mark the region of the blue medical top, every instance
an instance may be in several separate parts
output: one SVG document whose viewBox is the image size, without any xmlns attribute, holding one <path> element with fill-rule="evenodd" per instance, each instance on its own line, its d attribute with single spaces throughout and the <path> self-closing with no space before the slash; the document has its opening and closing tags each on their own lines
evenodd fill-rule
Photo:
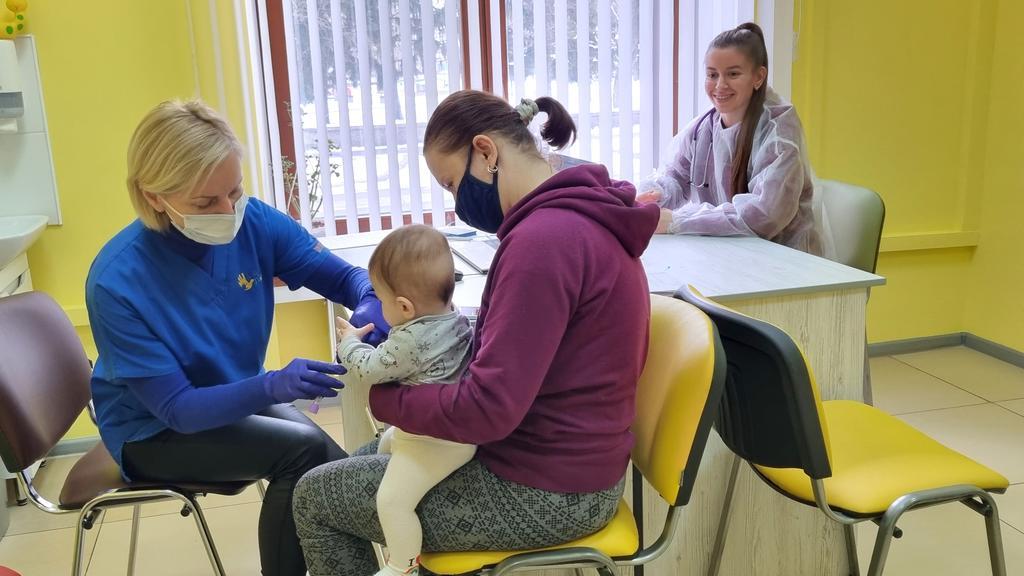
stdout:
<svg viewBox="0 0 1024 576">
<path fill-rule="evenodd" d="M 146 228 L 136 220 L 107 243 L 92 264 L 86 283 L 86 301 L 94 339 L 99 353 L 92 379 L 92 392 L 102 439 L 119 464 L 122 443 L 147 438 L 168 428 L 147 409 L 122 380 L 163 376 L 182 370 L 193 386 L 202 387 L 233 382 L 261 374 L 274 315 L 273 278 L 279 277 L 292 289 L 298 289 L 331 253 L 289 217 L 254 198 L 249 201 L 243 222 L 235 239 L 227 245 L 211 246 L 195 243 L 173 228 L 164 234 Z M 326 296 L 352 307 L 369 285 L 361 268 L 357 281 Z"/>
</svg>

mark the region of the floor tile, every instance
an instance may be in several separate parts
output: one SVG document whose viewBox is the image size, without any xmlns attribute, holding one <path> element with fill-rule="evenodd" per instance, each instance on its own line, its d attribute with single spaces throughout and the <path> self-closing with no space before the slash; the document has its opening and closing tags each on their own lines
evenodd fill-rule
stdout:
<svg viewBox="0 0 1024 576">
<path fill-rule="evenodd" d="M 138 549 L 136 557 L 136 573 L 148 576 L 209 576 L 211 567 L 193 518 L 184 518 L 177 515 L 165 515 L 142 519 L 140 524 Z M 206 514 L 215 545 L 220 554 L 225 570 L 229 574 L 260 574 L 260 566 L 257 535 L 258 502 L 210 509 Z M 104 523 L 90 566 L 90 574 L 102 575 L 126 573 L 131 523 L 126 521 Z"/>
<path fill-rule="evenodd" d="M 340 446 L 345 447 L 343 424 L 340 422 L 335 424 L 330 424 L 323 427 L 327 434 Z"/>
<path fill-rule="evenodd" d="M 976 396 L 905 363 L 890 357 L 879 357 L 870 359 L 871 381 L 875 406 L 891 414 L 899 414 L 985 403 L 986 399 Z"/>
<path fill-rule="evenodd" d="M 1024 482 L 1024 425 L 1024 417 L 996 404 L 985 404 L 902 415 L 898 417 L 937 440 L 977 461 L 994 469 L 1008 478 L 1011 483 Z"/>
<path fill-rule="evenodd" d="M 1024 484 L 1016 484 L 1010 486 L 1005 494 L 995 496 L 1001 520 L 1020 531 L 1024 533 Z"/>
<path fill-rule="evenodd" d="M 0 566 L 8 567 L 26 576 L 71 574 L 75 530 L 71 528 L 60 529 L 14 535 L 8 533 L 0 542 Z M 84 560 L 88 564 L 100 529 L 99 525 L 85 532 Z M 101 572 L 91 572 L 91 574 L 105 574 Z"/>
<path fill-rule="evenodd" d="M 958 503 L 939 506 L 908 512 L 897 525 L 905 532 L 902 538 L 893 540 L 884 570 L 885 575 L 902 576 L 958 576 L 991 574 L 984 520 L 980 515 Z M 1001 522 L 1001 530 L 1008 575 L 1024 575 L 1024 534 Z M 857 542 L 862 574 L 867 572 L 877 528 L 871 521 L 857 525 Z"/>
<path fill-rule="evenodd" d="M 337 442 L 340 446 L 344 446 L 343 437 L 343 429 L 341 404 L 334 399 L 331 399 L 333 403 L 322 406 L 318 413 L 314 414 L 308 411 L 307 404 L 302 401 L 297 401 L 296 405 L 318 425 L 327 432 L 328 435 Z"/>
<path fill-rule="evenodd" d="M 998 404 L 1014 412 L 1019 414 L 1024 415 L 1024 399 L 1019 399 L 1021 400 L 1016 400 L 1000 402 Z"/>
<path fill-rule="evenodd" d="M 906 363 L 967 391 L 990 401 L 999 401 L 1024 398 L 1024 369 L 1002 361 L 967 347 L 958 346 L 894 356 L 898 360 Z"/>
<path fill-rule="evenodd" d="M 10 515 L 10 524 L 7 534 L 11 535 L 73 527 L 77 520 L 77 514 L 52 514 L 44 512 L 30 502 L 23 506 L 13 506 L 7 509 Z M 47 460 L 45 465 L 39 468 L 33 480 L 33 484 L 39 493 L 48 500 L 54 503 L 58 502 L 65 478 L 79 457 L 78 455 L 51 458 Z"/>
<path fill-rule="evenodd" d="M 334 403 L 321 406 L 319 412 L 315 414 L 306 410 L 305 413 L 315 422 L 322 427 L 333 424 L 340 424 L 342 420 L 342 413 L 340 403 Z"/>
</svg>

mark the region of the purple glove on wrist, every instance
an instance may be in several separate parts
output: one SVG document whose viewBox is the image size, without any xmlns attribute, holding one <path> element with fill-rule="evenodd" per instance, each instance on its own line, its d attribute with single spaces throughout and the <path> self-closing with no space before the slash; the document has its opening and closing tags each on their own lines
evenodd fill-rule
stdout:
<svg viewBox="0 0 1024 576">
<path fill-rule="evenodd" d="M 278 403 L 292 402 L 297 399 L 315 399 L 321 397 L 333 397 L 338 395 L 336 388 L 342 388 L 344 384 L 329 374 L 341 375 L 346 373 L 346 369 L 341 365 L 322 362 L 300 358 L 296 358 L 281 370 L 268 372 L 262 376 L 265 393 Z"/>
<path fill-rule="evenodd" d="M 391 327 L 383 316 L 381 303 L 374 292 L 370 290 L 361 300 L 355 309 L 349 321 L 355 327 L 361 327 L 369 323 L 373 323 L 374 329 L 364 337 L 363 341 L 375 347 L 386 340 Z"/>
</svg>

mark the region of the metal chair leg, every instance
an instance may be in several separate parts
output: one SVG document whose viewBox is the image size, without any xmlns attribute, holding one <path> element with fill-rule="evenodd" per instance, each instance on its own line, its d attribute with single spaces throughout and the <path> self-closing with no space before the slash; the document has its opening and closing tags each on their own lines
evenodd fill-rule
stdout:
<svg viewBox="0 0 1024 576">
<path fill-rule="evenodd" d="M 575 572 L 575 576 L 585 576 L 585 570 L 582 568 L 577 568 L 573 571 Z"/>
<path fill-rule="evenodd" d="M 204 515 L 200 507 L 194 498 L 189 498 L 190 505 L 192 514 L 195 520 L 212 566 L 217 576 L 226 576 L 221 560 L 215 546 L 207 523 Z"/>
<path fill-rule="evenodd" d="M 849 571 L 851 576 L 860 576 L 859 563 L 855 535 L 855 525 L 851 524 L 844 524 L 843 527 L 849 566 Z"/>
<path fill-rule="evenodd" d="M 132 523 L 130 537 L 127 576 L 134 576 L 135 564 L 137 549 L 139 528 L 141 516 L 141 506 L 137 504 L 133 506 L 132 515 Z"/>
<path fill-rule="evenodd" d="M 13 492 L 15 500 L 17 506 L 24 506 L 28 504 L 28 497 L 24 493 L 19 482 L 15 481 L 13 484 Z"/>
<path fill-rule="evenodd" d="M 734 454 L 733 456 L 727 489 L 718 527 L 714 546 L 712 550 L 707 576 L 718 576 L 721 566 L 731 515 L 732 503 L 738 478 L 738 474 L 740 463 L 740 457 Z"/>
<path fill-rule="evenodd" d="M 896 529 L 896 523 L 903 513 L 917 503 L 914 495 L 906 495 L 896 500 L 888 509 L 878 522 L 879 526 L 868 571 L 867 576 L 881 576 L 893 536 Z"/>
<path fill-rule="evenodd" d="M 985 518 L 991 565 L 993 576 L 1006 576 L 1006 569 L 998 511 L 994 498 L 986 492 L 980 490 L 974 495 L 980 499 L 980 503 L 972 497 L 961 501 L 966 505 L 980 514 Z"/>
<path fill-rule="evenodd" d="M 84 543 L 87 518 L 93 510 L 89 507 L 85 507 L 79 513 L 78 519 L 76 526 L 75 538 L 73 552 L 72 576 L 84 576 Z"/>
<path fill-rule="evenodd" d="M 540 552 L 520 554 L 506 559 L 494 566 L 488 574 L 492 576 L 502 576 L 540 566 L 553 566 L 566 563 L 584 563 L 594 566 L 602 576 L 616 574 L 617 567 L 613 560 L 601 552 L 590 548 L 565 548 Z"/>
</svg>

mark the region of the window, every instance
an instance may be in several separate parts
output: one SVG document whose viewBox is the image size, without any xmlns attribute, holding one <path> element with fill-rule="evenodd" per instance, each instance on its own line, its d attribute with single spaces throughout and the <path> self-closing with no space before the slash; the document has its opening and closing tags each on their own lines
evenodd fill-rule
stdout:
<svg viewBox="0 0 1024 576">
<path fill-rule="evenodd" d="M 717 32 L 754 17 L 754 0 L 266 0 L 258 3 L 268 145 L 272 158 L 273 204 L 295 217 L 316 234 L 329 235 L 389 228 L 398 223 L 421 222 L 438 225 L 454 221 L 454 200 L 433 181 L 422 157 L 422 136 L 431 111 L 447 95 L 466 86 L 493 91 L 516 103 L 521 97 L 554 96 L 575 116 L 580 138 L 564 153 L 605 164 L 613 177 L 636 181 L 652 172 L 678 128 L 708 105 L 703 93 L 702 51 Z M 760 21 L 785 21 L 785 11 L 775 14 L 781 2 L 759 1 Z"/>
</svg>

